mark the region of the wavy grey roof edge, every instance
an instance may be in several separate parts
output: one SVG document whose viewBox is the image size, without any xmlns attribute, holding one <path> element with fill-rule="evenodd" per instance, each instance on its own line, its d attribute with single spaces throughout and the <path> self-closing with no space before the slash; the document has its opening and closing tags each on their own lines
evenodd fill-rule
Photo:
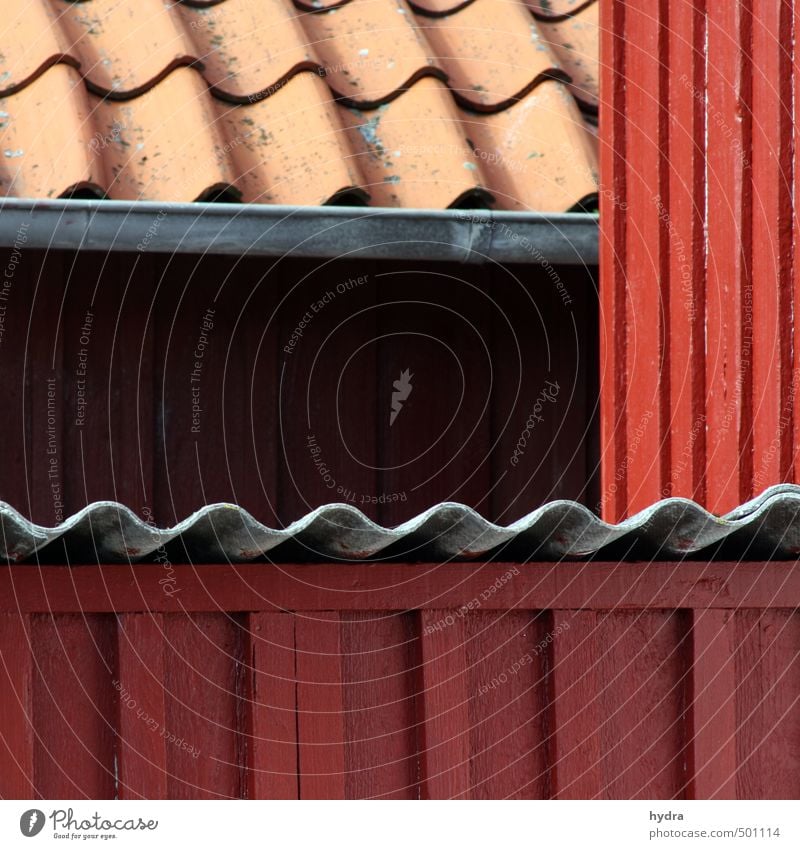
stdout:
<svg viewBox="0 0 800 849">
<path fill-rule="evenodd" d="M 31 523 L 12 507 L 0 501 L 0 557 L 9 562 L 28 561 L 56 541 L 64 541 L 67 550 L 97 562 L 130 562 L 150 558 L 163 548 L 178 545 L 193 562 L 245 562 L 266 556 L 283 544 L 294 546 L 292 559 L 297 560 L 297 546 L 312 558 L 364 560 L 380 558 L 385 551 L 397 552 L 400 543 L 404 554 L 446 559 L 473 559 L 495 553 L 499 558 L 550 560 L 594 555 L 613 544 L 642 545 L 664 557 L 686 557 L 732 539 L 743 549 L 760 550 L 762 558 L 789 559 L 800 553 L 800 486 L 785 484 L 771 487 L 757 497 L 721 517 L 713 515 L 694 502 L 680 497 L 661 500 L 615 526 L 604 522 L 579 503 L 561 500 L 547 503 L 509 526 L 494 525 L 471 508 L 450 501 L 439 504 L 394 528 L 381 527 L 352 505 L 338 504 L 323 505 L 283 529 L 268 528 L 243 509 L 233 504 L 212 504 L 201 509 L 171 528 L 158 528 L 140 519 L 127 506 L 114 502 L 97 502 L 87 506 L 54 528 Z"/>
</svg>

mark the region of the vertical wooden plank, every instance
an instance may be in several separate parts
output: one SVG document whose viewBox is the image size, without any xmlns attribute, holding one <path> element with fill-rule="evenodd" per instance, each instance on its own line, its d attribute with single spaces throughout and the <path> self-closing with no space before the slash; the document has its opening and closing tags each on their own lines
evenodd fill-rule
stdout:
<svg viewBox="0 0 800 849">
<path fill-rule="evenodd" d="M 463 619 L 450 610 L 429 609 L 420 611 L 419 620 L 421 735 L 421 797 L 425 799 L 446 799 L 471 798 L 469 695 Z"/>
<path fill-rule="evenodd" d="M 564 419 L 564 411 L 576 374 L 559 356 L 562 335 L 570 341 L 572 335 L 568 319 L 570 314 L 552 282 L 538 266 L 528 269 L 494 269 L 492 275 L 493 326 L 492 331 L 492 474 L 489 518 L 498 523 L 510 523 L 526 515 L 540 505 L 554 499 L 560 474 L 553 475 L 557 446 L 552 435 Z"/>
<path fill-rule="evenodd" d="M 93 501 L 102 500 L 119 500 L 114 488 L 109 420 L 112 409 L 109 368 L 113 352 L 115 315 L 118 308 L 121 262 L 115 253 L 102 254 L 77 252 L 68 258 L 61 327 L 63 364 L 59 371 L 59 378 L 63 383 L 64 420 L 63 425 L 63 474 L 69 485 L 65 490 L 65 515 L 71 515 Z"/>
<path fill-rule="evenodd" d="M 597 285 L 588 269 L 576 266 L 559 269 L 557 273 L 566 293 L 566 298 L 557 290 L 561 303 L 562 321 L 561 327 L 552 330 L 556 343 L 555 352 L 558 389 L 556 394 L 558 411 L 555 421 L 553 440 L 554 449 L 550 458 L 550 476 L 553 482 L 552 498 L 574 500 L 585 504 L 589 493 L 590 479 L 594 471 L 589 458 L 594 426 L 594 414 L 597 408 L 596 381 L 590 373 L 596 366 Z"/>
<path fill-rule="evenodd" d="M 553 799 L 593 799 L 604 798 L 604 787 L 600 733 L 602 721 L 598 699 L 600 652 L 597 638 L 598 620 L 595 611 L 570 611 L 552 610 L 550 632 L 554 636 L 549 645 L 550 723 L 550 792 Z"/>
<path fill-rule="evenodd" d="M 323 263 L 293 260 L 282 265 L 281 277 L 289 293 L 281 307 L 278 347 L 280 366 L 280 396 L 277 411 L 279 418 L 280 518 L 283 523 L 294 521 L 322 504 L 346 502 L 376 519 L 381 494 L 377 469 L 375 376 L 377 365 L 374 307 L 377 287 L 373 266 L 362 262 L 330 261 Z"/>
<path fill-rule="evenodd" d="M 119 278 L 114 286 L 113 339 L 110 362 L 110 406 L 108 413 L 113 481 L 113 489 L 117 498 L 146 520 L 156 523 L 153 473 L 155 462 L 154 352 L 157 262 L 153 256 L 138 253 L 121 256 L 119 267 Z"/>
<path fill-rule="evenodd" d="M 399 523 L 442 501 L 460 501 L 485 514 L 489 503 L 491 414 L 493 369 L 490 344 L 493 306 L 491 294 L 473 273 L 447 267 L 442 270 L 408 265 L 380 273 L 380 372 L 376 395 L 382 490 L 387 499 L 381 506 L 381 521 L 391 524 Z M 402 378 L 409 373 L 408 385 Z"/>
<path fill-rule="evenodd" d="M 118 672 L 114 684 L 119 698 L 119 741 L 118 745 L 119 799 L 153 799 L 168 798 L 166 743 L 168 737 L 164 688 L 165 662 L 164 616 L 156 613 L 124 613 L 118 617 Z"/>
<path fill-rule="evenodd" d="M 584 363 L 586 386 L 587 419 L 586 424 L 588 431 L 585 438 L 584 455 L 586 465 L 585 482 L 585 491 L 580 502 L 597 514 L 601 513 L 600 500 L 602 471 L 601 454 L 602 450 L 601 431 L 601 420 L 602 416 L 601 397 L 600 363 L 598 356 L 601 336 L 599 267 L 591 268 L 590 283 L 592 290 L 585 332 L 585 359 Z"/>
<path fill-rule="evenodd" d="M 0 384 L 3 388 L 4 400 L 4 438 L 5 448 L 0 469 L 0 500 L 6 501 L 27 517 L 31 516 L 26 462 L 29 458 L 31 433 L 30 394 L 26 384 L 26 372 L 30 372 L 33 365 L 27 351 L 27 344 L 37 270 L 42 261 L 42 253 L 25 247 L 27 227 L 23 227 L 15 238 L 16 246 L 2 251 L 3 263 L 3 275 L 0 279 Z M 43 422 L 40 413 L 36 423 Z"/>
<path fill-rule="evenodd" d="M 600 4 L 600 93 L 599 116 L 600 138 L 600 274 L 603 284 L 600 289 L 600 414 L 601 448 L 600 513 L 609 522 L 619 521 L 627 513 L 627 483 L 621 464 L 627 452 L 626 374 L 628 369 L 625 326 L 626 317 L 627 213 L 626 62 L 626 4 L 620 0 L 607 0 Z"/>
<path fill-rule="evenodd" d="M 156 523 L 163 526 L 174 524 L 184 518 L 184 503 L 175 504 L 169 481 L 180 465 L 189 465 L 183 456 L 176 457 L 176 452 L 190 444 L 191 411 L 186 400 L 189 395 L 188 376 L 184 373 L 176 389 L 170 374 L 175 368 L 174 336 L 176 332 L 176 312 L 195 264 L 188 257 L 171 255 L 163 260 L 159 259 L 156 266 L 156 297 L 152 316 L 154 340 L 154 444 L 153 511 Z M 191 499 L 189 506 L 197 503 L 196 486 L 186 486 L 191 492 L 181 495 L 182 499 Z M 180 333 L 180 348 L 184 349 L 188 345 L 181 328 Z"/>
<path fill-rule="evenodd" d="M 670 389 L 670 470 L 661 492 L 663 497 L 676 496 L 704 501 L 705 445 L 704 351 L 705 347 L 705 263 L 704 237 L 705 152 L 698 140 L 705 136 L 705 116 L 702 96 L 705 90 L 704 46 L 705 36 L 705 0 L 675 0 L 671 3 L 668 32 L 669 98 L 668 143 L 669 148 L 668 196 L 655 201 L 667 229 L 669 303 L 668 330 Z"/>
<path fill-rule="evenodd" d="M 32 690 L 33 664 L 29 616 L 13 613 L 2 613 L 0 617 L 0 799 L 26 799 L 34 797 L 34 739 Z"/>
<path fill-rule="evenodd" d="M 280 274 L 272 264 L 268 265 L 257 259 L 250 259 L 235 264 L 231 270 L 232 285 L 242 287 L 244 296 L 227 349 L 228 370 L 235 368 L 237 352 L 242 370 L 242 398 L 238 401 L 226 392 L 225 404 L 240 404 L 242 416 L 229 415 L 224 419 L 226 454 L 240 454 L 239 475 L 234 474 L 232 490 L 237 502 L 264 523 L 274 527 L 278 526 L 278 498 L 280 467 L 279 422 L 276 413 L 279 400 L 278 342 L 279 336 L 279 302 L 284 294 Z"/>
<path fill-rule="evenodd" d="M 248 682 L 245 709 L 248 718 L 246 731 L 247 769 L 247 799 L 299 799 L 297 732 L 297 694 L 296 690 L 294 617 L 290 614 L 257 612 L 248 614 L 249 650 L 246 672 Z"/>
<path fill-rule="evenodd" d="M 418 771 L 414 660 L 416 652 L 414 622 L 411 614 L 396 615 L 380 612 L 351 613 L 342 623 L 342 654 L 344 685 L 346 791 L 347 798 L 409 799 L 418 796 Z"/>
<path fill-rule="evenodd" d="M 547 617 L 527 611 L 508 610 L 487 612 L 480 611 L 464 613 L 464 624 L 469 703 L 471 797 L 481 799 L 509 799 L 548 798 L 547 729 L 547 656 L 548 638 Z"/>
<path fill-rule="evenodd" d="M 664 195 L 666 188 L 663 165 L 665 152 L 665 71 L 662 59 L 662 48 L 668 24 L 666 0 L 631 0 L 626 7 L 626 112 L 628 149 L 635 152 L 635 157 L 629 161 L 626 188 L 627 211 L 626 248 L 626 395 L 624 399 L 627 419 L 626 450 L 619 469 L 627 480 L 627 513 L 633 513 L 659 500 L 669 459 L 669 371 L 663 367 L 669 348 L 664 315 L 669 311 L 669 291 L 665 284 L 665 226 L 655 197 Z"/>
<path fill-rule="evenodd" d="M 160 524 L 177 521 L 204 504 L 221 501 L 235 501 L 267 524 L 277 525 L 278 453 L 278 399 L 276 346 L 279 334 L 276 308 L 280 276 L 273 265 L 226 257 L 170 257 L 169 262 L 158 260 L 159 292 L 151 321 L 156 327 L 156 448 L 158 460 L 155 484 Z"/>
<path fill-rule="evenodd" d="M 603 503 L 613 497 L 619 508 L 606 514 L 611 520 L 668 494 L 695 497 L 715 512 L 725 512 L 771 484 L 792 478 L 796 468 L 796 373 L 792 372 L 791 303 L 797 299 L 797 239 L 792 247 L 792 196 L 797 194 L 797 171 L 792 162 L 793 128 L 797 123 L 797 75 L 790 72 L 797 14 L 785 0 L 751 0 L 723 5 L 681 0 L 669 4 L 607 3 L 601 31 L 604 79 L 601 121 L 603 269 L 601 360 L 603 373 Z M 629 171 L 621 196 L 616 193 L 620 157 L 625 159 Z M 624 139 L 615 123 L 615 108 L 629 121 Z M 646 402 L 651 394 L 659 400 L 651 420 Z M 645 335 L 663 321 L 657 357 L 655 334 Z M 649 489 L 658 463 L 663 485 Z M 621 313 L 621 293 L 630 297 L 626 316 Z M 638 502 L 631 486 L 648 486 Z M 658 280 L 668 281 L 659 295 Z M 617 39 L 625 38 L 624 56 Z M 655 367 L 663 357 L 665 369 Z"/>
<path fill-rule="evenodd" d="M 752 163 L 745 164 L 752 169 L 752 294 L 753 392 L 752 407 L 753 445 L 752 494 L 758 494 L 769 485 L 786 481 L 791 455 L 791 417 L 794 391 L 791 370 L 791 246 L 792 239 L 791 198 L 791 57 L 786 46 L 792 42 L 791 5 L 785 0 L 753 0 L 752 27 Z"/>
<path fill-rule="evenodd" d="M 110 799 L 117 796 L 114 765 L 117 707 L 117 692 L 113 684 L 115 633 L 113 618 L 106 615 L 38 614 L 32 617 L 31 634 L 36 669 L 33 690 L 33 713 L 37 739 L 34 756 L 34 770 L 37 799 Z"/>
<path fill-rule="evenodd" d="M 750 497 L 752 478 L 752 305 L 750 208 L 751 204 L 751 177 L 742 157 L 749 158 L 751 135 L 751 90 L 749 56 L 752 18 L 751 1 L 708 5 L 707 160 L 707 260 L 706 383 L 709 439 L 707 459 L 707 508 L 715 512 L 726 512 Z"/>
<path fill-rule="evenodd" d="M 66 492 L 71 483 L 66 475 L 63 444 L 64 406 L 64 379 L 62 369 L 63 329 L 62 304 L 65 292 L 64 276 L 66 260 L 59 252 L 47 252 L 32 275 L 33 295 L 24 350 L 25 356 L 26 391 L 29 396 L 31 438 L 26 453 L 26 466 L 29 496 L 28 517 L 38 523 L 51 526 L 59 524 L 67 517 L 64 509 Z"/>
<path fill-rule="evenodd" d="M 157 437 L 163 459 L 156 478 L 157 492 L 164 493 L 159 511 L 171 523 L 183 519 L 193 511 L 206 504 L 233 500 L 232 480 L 241 480 L 243 453 L 238 446 L 223 442 L 223 429 L 226 418 L 238 423 L 243 419 L 243 370 L 239 355 L 228 363 L 229 342 L 247 292 L 230 275 L 230 258 L 173 256 L 165 269 L 159 299 L 159 362 L 158 387 L 161 418 Z M 227 408 L 223 399 L 231 402 Z"/>
<path fill-rule="evenodd" d="M 694 799 L 736 799 L 736 717 L 735 704 L 736 682 L 734 659 L 734 612 L 725 610 L 698 609 L 691 611 L 691 662 L 689 700 L 687 715 L 689 736 L 687 797 Z"/>
<path fill-rule="evenodd" d="M 796 660 L 800 643 L 800 618 L 794 610 L 764 609 L 738 611 L 735 628 L 737 685 L 736 714 L 738 768 L 736 786 L 738 799 L 777 799 L 796 798 L 800 790 L 800 728 L 797 717 L 800 701 L 800 669 Z"/>
<path fill-rule="evenodd" d="M 165 616 L 165 635 L 172 652 L 165 673 L 168 786 L 169 798 L 182 799 L 239 798 L 243 797 L 242 756 L 239 735 L 239 713 L 242 684 L 242 626 L 232 614 L 222 613 L 173 614 Z"/>
<path fill-rule="evenodd" d="M 341 623 L 339 612 L 298 614 L 295 627 L 296 650 L 300 798 L 305 799 L 344 799 L 346 794 L 345 729 L 342 672 Z"/>
<path fill-rule="evenodd" d="M 190 363 L 190 388 L 199 390 L 203 409 L 199 428 L 191 435 L 197 440 L 196 455 L 197 475 L 205 503 L 225 501 L 237 503 L 237 490 L 242 490 L 248 475 L 255 472 L 247 438 L 249 434 L 243 426 L 246 421 L 246 398 L 242 355 L 245 344 L 242 338 L 236 338 L 235 329 L 243 328 L 240 319 L 248 323 L 256 317 L 244 307 L 252 290 L 245 268 L 235 258 L 224 256 L 205 256 L 199 261 L 194 284 L 189 293 L 191 299 L 204 298 L 208 306 L 197 305 L 195 314 L 201 313 Z"/>
<path fill-rule="evenodd" d="M 736 739 L 737 760 L 740 766 L 736 776 L 736 786 L 737 798 L 744 799 L 763 798 L 768 795 L 769 780 L 760 774 L 757 756 L 765 734 L 763 704 L 765 687 L 762 672 L 764 657 L 762 635 L 764 610 L 740 610 L 735 619 L 735 641 L 736 649 L 735 660 L 737 687 L 736 710 L 736 726 L 738 731 Z"/>
<path fill-rule="evenodd" d="M 598 678 L 600 682 L 598 703 L 602 722 L 600 728 L 604 797 L 614 799 L 655 798 L 661 799 L 683 798 L 686 778 L 683 767 L 684 734 L 682 720 L 685 667 L 682 643 L 686 638 L 683 620 L 677 612 L 665 610 L 637 610 L 633 611 L 616 611 L 599 616 L 598 639 L 602 647 Z"/>
<path fill-rule="evenodd" d="M 791 340 L 792 349 L 790 390 L 792 395 L 789 437 L 791 452 L 789 471 L 793 481 L 800 481 L 800 453 L 797 449 L 800 444 L 800 392 L 798 392 L 798 374 L 800 367 L 796 351 L 800 351 L 800 321 L 796 320 L 800 304 L 800 201 L 800 119 L 800 36 L 800 4 L 794 3 L 792 9 L 792 47 L 789 53 L 792 65 L 791 73 L 792 101 L 790 116 L 792 131 L 792 158 L 791 162 L 792 210 L 791 222 L 792 230 L 792 276 L 790 291 L 793 318 Z"/>
</svg>

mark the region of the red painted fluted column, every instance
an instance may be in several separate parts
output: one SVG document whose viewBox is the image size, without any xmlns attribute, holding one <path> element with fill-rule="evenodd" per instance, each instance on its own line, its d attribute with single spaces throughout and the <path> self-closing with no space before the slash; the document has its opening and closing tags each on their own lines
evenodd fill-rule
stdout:
<svg viewBox="0 0 800 849">
<path fill-rule="evenodd" d="M 606 0 L 602 7 L 601 200 L 601 412 L 602 465 L 600 511 L 613 522 L 671 494 L 696 499 L 715 512 L 725 512 L 770 485 L 795 479 L 796 412 L 792 314 L 798 288 L 796 215 L 792 189 L 798 173 L 792 159 L 798 73 L 791 51 L 800 18 L 799 0 L 742 0 L 712 4 L 702 0 Z"/>
</svg>

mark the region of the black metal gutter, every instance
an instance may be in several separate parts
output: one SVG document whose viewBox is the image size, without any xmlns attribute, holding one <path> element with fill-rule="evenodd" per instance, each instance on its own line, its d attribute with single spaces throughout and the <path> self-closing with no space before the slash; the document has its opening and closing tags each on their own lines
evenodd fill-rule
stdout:
<svg viewBox="0 0 800 849">
<path fill-rule="evenodd" d="M 376 259 L 434 259 L 476 264 L 491 262 L 575 265 L 596 265 L 598 258 L 598 217 L 584 213 L 541 214 L 469 210 L 424 210 L 357 207 L 302 207 L 216 203 L 159 203 L 103 200 L 29 200 L 6 198 L 0 202 L 0 247 L 21 246 L 48 249 L 75 249 L 161 253 L 205 253 L 275 257 L 287 255 L 322 258 L 343 256 Z"/>
</svg>

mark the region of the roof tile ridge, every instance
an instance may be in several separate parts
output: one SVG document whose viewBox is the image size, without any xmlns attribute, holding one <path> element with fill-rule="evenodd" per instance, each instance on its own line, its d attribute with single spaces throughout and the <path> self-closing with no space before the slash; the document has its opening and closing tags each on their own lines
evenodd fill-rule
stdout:
<svg viewBox="0 0 800 849">
<path fill-rule="evenodd" d="M 0 97 L 3 98 L 15 95 L 37 81 L 49 70 L 56 65 L 63 64 L 70 66 L 80 72 L 81 62 L 68 53 L 63 53 L 59 54 L 52 54 L 38 66 L 36 70 L 20 81 L 6 87 L 0 86 Z"/>
<path fill-rule="evenodd" d="M 550 23 L 554 24 L 563 22 L 582 13 L 586 9 L 601 0 L 585 0 L 579 6 L 566 13 L 555 15 L 545 15 L 536 12 L 528 6 L 531 13 L 536 20 L 545 23 Z"/>
<path fill-rule="evenodd" d="M 468 112 L 483 114 L 496 114 L 504 111 L 520 102 L 543 83 L 547 81 L 555 81 L 561 83 L 565 86 L 569 86 L 572 82 L 572 78 L 558 66 L 535 75 L 523 88 L 511 95 L 502 102 L 489 107 L 478 104 L 464 97 L 455 89 L 448 85 L 457 105 Z"/>
</svg>

